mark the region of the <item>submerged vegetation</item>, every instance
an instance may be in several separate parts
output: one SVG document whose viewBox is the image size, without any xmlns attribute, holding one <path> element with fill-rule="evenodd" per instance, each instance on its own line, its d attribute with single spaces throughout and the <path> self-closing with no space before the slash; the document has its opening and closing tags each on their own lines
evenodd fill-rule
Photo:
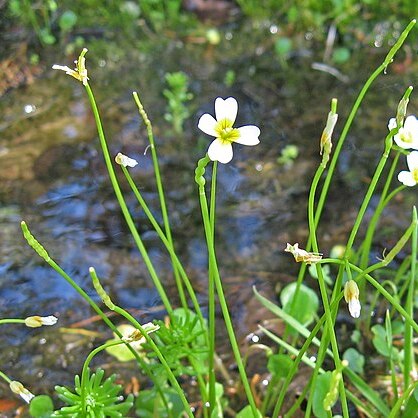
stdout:
<svg viewBox="0 0 418 418">
<path fill-rule="evenodd" d="M 93 342 L 71 387 L 63 381 L 50 382 L 56 391 L 51 397 L 12 379 L 13 370 L 0 369 L 0 379 L 29 406 L 25 410 L 34 418 L 67 417 L 255 418 L 270 417 L 414 417 L 418 408 L 418 377 L 414 342 L 418 333 L 417 311 L 418 219 L 415 205 L 404 217 L 405 231 L 395 228 L 390 247 L 376 257 L 379 228 L 389 208 L 406 190 L 418 187 L 418 120 L 407 108 L 413 99 L 413 86 L 405 86 L 397 108 L 392 108 L 379 149 L 380 155 L 364 188 L 362 200 L 349 231 L 339 236 L 340 243 L 328 252 L 323 233 L 324 211 L 335 211 L 332 195 L 339 190 L 336 168 L 343 158 L 343 148 L 355 120 L 364 116 L 360 111 L 372 84 L 395 63 L 403 44 L 416 40 L 415 19 L 401 32 L 398 21 L 391 21 L 391 8 L 397 8 L 401 21 L 418 12 L 414 1 L 398 0 L 385 10 L 376 2 L 296 2 L 292 7 L 273 0 L 222 2 L 224 18 L 211 16 L 228 25 L 236 19 L 234 10 L 252 19 L 254 25 L 268 19 L 269 34 L 274 37 L 266 43 L 284 69 L 293 49 L 292 32 L 314 33 L 331 48 L 324 53 L 324 62 L 342 62 L 350 58 L 352 37 L 366 34 L 382 18 L 389 22 L 384 32 L 390 50 L 364 84 L 350 110 L 324 92 L 323 102 L 331 101 L 328 115 L 323 116 L 323 127 L 317 129 L 318 140 L 307 198 L 306 241 L 302 244 L 300 235 L 280 244 L 283 252 L 299 269 L 279 291 L 279 302 L 252 284 L 244 283 L 257 307 L 265 309 L 274 319 L 269 323 L 260 323 L 245 346 L 241 344 L 222 272 L 217 218 L 232 215 L 222 208 L 218 198 L 229 192 L 221 180 L 227 163 L 232 165 L 261 145 L 267 128 L 250 119 L 235 97 L 215 97 L 195 119 L 191 106 L 201 101 L 191 86 L 192 80 L 182 71 L 165 72 L 162 96 L 165 100 L 164 117 L 169 126 L 166 134 L 179 148 L 185 146 L 183 139 L 191 123 L 207 137 L 197 161 L 191 154 L 185 166 L 195 168 L 190 177 L 201 217 L 200 231 L 207 247 L 193 249 L 205 258 L 205 301 L 196 288 L 189 265 L 181 259 L 169 199 L 174 199 L 176 210 L 182 210 L 177 191 L 167 187 L 171 179 L 162 176 L 160 142 L 140 94 L 133 92 L 133 102 L 147 136 L 146 152 L 152 166 L 158 203 L 149 201 L 149 193 L 134 174 L 142 165 L 130 153 L 114 152 L 114 145 L 124 147 L 114 138 L 111 145 L 102 120 L 98 91 L 94 92 L 95 73 L 89 67 L 84 47 L 74 66 L 57 64 L 51 67 L 85 92 L 96 127 L 101 153 L 92 152 L 92 158 L 104 162 L 109 181 L 126 224 L 126 233 L 137 247 L 164 312 L 146 323 L 119 301 L 107 286 L 107 277 L 100 277 L 100 260 L 92 259 L 88 272 L 91 286 L 79 284 L 77 270 L 61 264 L 52 245 L 44 244 L 46 233 L 35 224 L 20 223 L 24 239 L 40 258 L 67 283 L 113 334 L 113 338 Z M 213 48 L 219 41 L 219 30 L 199 21 L 202 1 L 117 1 L 104 5 L 102 1 L 65 2 L 11 0 L 7 12 L 35 34 L 41 45 L 66 44 L 68 53 L 86 41 L 83 33 L 94 15 L 105 39 L 108 28 L 118 28 L 125 37 L 193 37 Z M 53 329 L 62 326 L 55 316 L 32 315 L 25 318 L 1 318 L 0 324 Z M 303 151 L 298 145 L 288 144 L 274 154 L 276 163 L 292 174 Z M 143 379 L 133 380 L 129 389 L 118 381 L 118 374 L 108 373 L 108 357 L 117 364 L 130 364 Z M 171 274 L 162 273 L 145 237 L 150 230 L 168 256 Z M 236 82 L 236 73 L 226 68 L 223 82 L 226 87 Z M 337 31 L 341 44 L 334 45 Z M 279 28 L 274 22 L 280 18 L 283 22 Z M 188 230 L 187 218 L 182 228 Z"/>
</svg>

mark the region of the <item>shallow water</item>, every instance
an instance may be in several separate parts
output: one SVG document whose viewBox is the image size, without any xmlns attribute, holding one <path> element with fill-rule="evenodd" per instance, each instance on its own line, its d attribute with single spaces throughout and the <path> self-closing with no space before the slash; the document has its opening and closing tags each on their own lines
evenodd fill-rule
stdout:
<svg viewBox="0 0 418 418">
<path fill-rule="evenodd" d="M 201 300 L 206 298 L 206 254 L 193 171 L 198 158 L 204 155 L 211 140 L 197 131 L 196 124 L 201 113 L 213 111 L 213 99 L 218 96 L 235 96 L 240 104 L 238 124 L 257 124 L 261 129 L 261 144 L 255 148 L 236 146 L 232 164 L 219 166 L 217 238 L 219 264 L 240 339 L 256 329 L 256 322 L 270 316 L 253 303 L 252 285 L 274 300 L 276 286 L 293 280 L 298 268 L 283 251 L 286 242 L 305 242 L 307 235 L 306 205 L 310 181 L 319 162 L 318 143 L 332 97 L 338 97 L 340 118 L 336 131 L 338 136 L 357 93 L 368 76 L 383 58 L 384 48 L 367 50 L 339 69 L 351 79 L 347 84 L 329 74 L 311 69 L 312 63 L 322 58 L 302 36 L 285 69 L 272 53 L 268 29 L 264 27 L 250 43 L 245 29 L 230 32 L 218 47 L 177 41 L 155 46 L 151 52 L 120 45 L 108 51 L 88 45 L 87 64 L 112 155 L 121 151 L 137 159 L 140 165 L 130 171 L 155 214 L 158 204 L 146 134 L 131 95 L 132 90 L 138 91 L 153 123 L 176 246 Z M 134 247 L 112 191 L 100 152 L 94 121 L 81 84 L 61 73 L 46 70 L 43 76 L 30 86 L 10 91 L 1 101 L 0 194 L 0 306 L 3 317 L 23 317 L 35 314 L 59 316 L 60 327 L 68 327 L 94 315 L 86 303 L 26 245 L 20 231 L 20 220 L 25 219 L 33 233 L 65 271 L 98 302 L 89 280 L 88 268 L 94 265 L 106 289 L 119 305 L 133 310 L 142 323 L 163 316 L 161 303 L 138 252 Z M 323 253 L 345 240 L 383 147 L 387 121 L 393 116 L 404 89 L 416 81 L 413 65 L 407 73 L 395 74 L 390 69 L 373 86 L 362 107 L 344 148 L 318 235 Z M 2 370 L 26 384 L 34 393 L 51 392 L 54 384 L 69 384 L 80 369 L 86 353 L 110 334 L 103 326 L 93 318 L 85 327 L 100 332 L 97 340 L 60 331 L 56 328 L 30 330 L 4 325 L 0 349 Z M 192 116 L 186 121 L 184 136 L 176 136 L 164 120 L 165 102 L 162 94 L 165 72 L 182 70 L 189 76 L 194 97 L 190 105 Z M 391 247 L 409 222 L 411 205 L 416 203 L 416 190 L 406 190 L 387 210 L 375 252 Z M 155 266 L 172 298 L 176 298 L 168 257 L 133 198 L 127 193 L 128 202 Z M 276 161 L 286 144 L 296 144 L 300 153 L 293 165 L 283 166 Z M 226 70 L 235 70 L 236 81 L 230 88 L 223 83 Z M 53 63 L 70 64 L 71 59 L 57 56 L 44 64 L 48 69 Z M 408 112 L 417 113 L 416 101 L 413 97 Z M 10 397 L 5 388 L 0 388 L 0 397 Z M 114 361 L 108 357 L 104 361 L 111 370 Z M 137 372 L 123 365 L 128 376 Z"/>
</svg>

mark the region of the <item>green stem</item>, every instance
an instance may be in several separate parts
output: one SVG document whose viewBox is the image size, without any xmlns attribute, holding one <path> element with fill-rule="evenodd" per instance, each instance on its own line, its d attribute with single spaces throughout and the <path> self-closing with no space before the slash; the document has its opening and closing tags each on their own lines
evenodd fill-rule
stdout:
<svg viewBox="0 0 418 418">
<path fill-rule="evenodd" d="M 184 396 L 183 392 L 176 379 L 172 371 L 163 357 L 161 352 L 154 342 L 148 334 L 150 331 L 146 329 L 128 312 L 122 308 L 114 304 L 111 299 L 102 286 L 94 268 L 90 267 L 89 271 L 92 281 L 94 287 L 104 304 L 111 310 L 122 316 L 130 322 L 135 328 L 139 330 L 160 360 L 165 370 L 170 381 L 175 381 L 174 387 L 177 391 L 180 397 Z M 147 362 L 133 349 L 129 343 L 125 343 L 131 350 L 133 352 L 139 356 L 139 363 L 145 372 L 153 381 L 168 412 L 169 408 L 164 393 L 159 382 L 159 379 L 154 376 Z"/>
<path fill-rule="evenodd" d="M 393 160 L 392 164 L 383 189 L 381 194 L 379 202 L 373 214 L 366 232 L 362 247 L 362 252 L 359 266 L 364 269 L 368 266 L 370 250 L 372 243 L 372 241 L 377 224 L 380 218 L 380 216 L 385 206 L 384 203 L 386 199 L 389 187 L 392 181 L 393 176 L 401 153 L 397 152 Z"/>
<path fill-rule="evenodd" d="M 330 184 L 341 150 L 353 121 L 362 102 L 367 92 L 374 81 L 381 73 L 385 71 L 387 67 L 392 61 L 395 54 L 401 47 L 409 33 L 412 29 L 416 22 L 416 19 L 413 19 L 402 33 L 395 44 L 393 46 L 388 53 L 383 62 L 371 75 L 363 86 L 353 106 L 345 124 L 334 152 L 323 186 L 315 213 L 315 229 L 319 222 L 325 202 L 328 192 Z M 309 251 L 309 246 L 307 246 L 307 250 Z"/>
<path fill-rule="evenodd" d="M 208 286 L 208 313 L 209 335 L 209 400 L 209 416 L 211 416 L 216 402 L 216 398 L 215 385 L 216 381 L 215 370 L 215 364 L 216 332 L 215 334 L 216 326 L 215 288 L 215 281 L 212 263 L 209 263 Z M 213 163 L 211 183 L 210 206 L 209 221 L 210 219 L 212 241 L 214 242 L 215 238 L 215 219 L 216 199 L 217 161 Z"/>
<path fill-rule="evenodd" d="M 206 330 L 206 325 L 199 303 L 191 283 L 183 266 L 177 256 L 173 247 L 159 225 L 149 208 L 137 187 L 129 173 L 126 167 L 121 166 L 123 172 L 132 190 L 144 212 L 148 218 L 171 257 L 173 263 L 176 269 L 179 273 L 185 285 L 188 292 L 194 308 L 201 324 L 202 328 Z M 206 338 L 208 341 L 208 337 L 206 334 Z"/>
<path fill-rule="evenodd" d="M 327 293 L 327 289 L 322 270 L 321 264 L 316 264 L 318 280 L 324 311 L 326 318 L 326 327 L 327 333 L 324 333 L 323 339 L 321 341 L 320 352 L 325 351 L 321 357 L 325 358 L 325 352 L 328 342 L 328 338 L 330 338 L 336 370 L 342 368 L 336 336 L 335 336 L 333 316 L 331 312 Z M 316 226 L 314 216 L 314 206 L 316 190 L 320 179 L 325 168 L 325 164 L 321 163 L 316 172 L 312 183 L 309 195 L 308 206 L 309 235 L 311 239 L 313 251 L 318 253 L 319 249 L 316 237 Z M 342 407 L 343 417 L 348 418 L 349 416 L 348 409 L 343 380 L 342 378 L 339 387 L 339 391 Z M 312 385 L 314 387 L 319 368 L 322 363 L 318 355 L 318 360 L 312 377 L 313 377 Z M 312 402 L 314 391 L 311 391 L 309 398 L 308 405 Z M 334 104 L 334 114 L 336 109 Z M 307 414 L 309 409 L 307 408 Z"/>
<path fill-rule="evenodd" d="M 85 392 L 87 384 L 87 380 L 89 376 L 89 365 L 91 361 L 95 355 L 109 347 L 115 346 L 117 345 L 124 344 L 124 341 L 112 341 L 104 344 L 98 347 L 91 351 L 85 360 L 83 365 L 81 379 L 81 391 L 80 395 L 81 401 L 81 409 L 83 413 L 86 413 L 86 396 Z"/>
<path fill-rule="evenodd" d="M 25 324 L 25 320 L 24 319 L 6 318 L 4 319 L 0 319 L 0 325 L 4 324 L 15 323 L 21 323 Z"/>
<path fill-rule="evenodd" d="M 140 100 L 137 92 L 133 92 L 133 96 L 139 112 L 146 126 L 149 141 L 150 145 L 153 164 L 158 193 L 165 231 L 165 235 L 174 253 L 174 246 L 165 199 L 165 195 L 160 173 L 157 151 L 156 149 L 153 132 L 152 125 L 144 108 Z M 184 309 L 188 307 L 183 287 L 183 284 L 180 277 L 177 265 L 172 254 L 170 253 L 172 261 L 173 269 L 175 280 L 178 290 L 181 303 Z"/>
<path fill-rule="evenodd" d="M 412 242 L 411 261 L 409 285 L 405 309 L 413 319 L 414 313 L 415 282 L 417 279 L 416 274 L 418 233 L 417 212 L 416 207 L 414 207 L 412 219 L 415 224 L 415 227 L 412 233 Z M 406 391 L 409 385 L 411 376 L 411 370 L 415 367 L 413 333 L 411 325 L 405 323 L 405 329 L 404 333 L 405 337 L 404 354 L 404 390 Z"/>
<path fill-rule="evenodd" d="M 109 177 L 119 204 L 133 238 L 141 254 L 155 286 L 160 296 L 165 308 L 170 316 L 172 316 L 173 309 L 154 267 L 149 257 L 146 249 L 135 226 L 134 222 L 125 201 L 118 182 L 112 163 L 101 121 L 100 115 L 97 107 L 93 93 L 88 83 L 85 86 L 94 116 L 98 132 L 99 138 Z"/>
<path fill-rule="evenodd" d="M 0 372 L 0 377 L 3 378 L 9 385 L 12 381 L 12 379 L 10 379 L 6 374 L 1 371 Z"/>
<path fill-rule="evenodd" d="M 57 272 L 70 286 L 74 288 L 79 295 L 87 302 L 113 332 L 121 338 L 122 335 L 115 325 L 112 323 L 101 309 L 81 287 L 77 285 L 75 281 L 52 259 L 44 248 L 31 233 L 28 228 L 26 223 L 22 220 L 21 225 L 23 234 L 28 243 L 47 264 Z M 139 354 L 129 346 L 128 347 L 139 363 L 141 361 Z"/>
<path fill-rule="evenodd" d="M 210 160 L 207 156 L 199 161 L 195 172 L 196 174 L 195 179 L 199 187 L 199 198 L 204 226 L 205 233 L 209 256 L 210 269 L 214 280 L 225 324 L 235 359 L 244 388 L 248 400 L 254 417 L 258 417 L 258 413 L 254 398 L 248 381 L 233 327 L 224 293 L 217 263 L 213 239 L 212 228 L 212 223 L 209 217 L 209 213 L 204 186 L 205 182 L 204 175 L 205 167 Z"/>
</svg>

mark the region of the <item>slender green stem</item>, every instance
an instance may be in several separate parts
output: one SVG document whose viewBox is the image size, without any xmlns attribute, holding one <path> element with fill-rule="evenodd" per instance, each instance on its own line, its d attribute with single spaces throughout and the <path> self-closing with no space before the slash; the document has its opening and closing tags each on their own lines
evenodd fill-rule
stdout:
<svg viewBox="0 0 418 418">
<path fill-rule="evenodd" d="M 320 357 L 325 357 L 325 352 L 328 342 L 328 338 L 330 338 L 333 355 L 336 369 L 342 368 L 336 336 L 335 336 L 333 316 L 331 312 L 327 293 L 327 289 L 323 274 L 321 265 L 317 263 L 316 267 L 319 285 L 324 311 L 326 318 L 326 331 L 321 342 L 320 350 L 324 351 L 323 356 L 318 356 L 318 360 L 314 371 L 312 384 L 314 388 L 319 367 L 322 363 Z M 311 186 L 308 203 L 309 235 L 311 239 L 313 251 L 318 253 L 319 249 L 316 237 L 316 226 L 314 216 L 314 206 L 316 190 L 320 179 L 325 168 L 325 164 L 321 163 L 316 172 Z M 339 391 L 342 407 L 343 417 L 348 418 L 349 416 L 343 380 L 342 378 L 339 387 Z M 308 402 L 308 407 L 312 400 L 314 391 L 311 391 Z M 309 410 L 307 407 L 307 414 Z"/>
<path fill-rule="evenodd" d="M 6 319 L 0 319 L 0 325 L 4 324 L 17 323 L 21 323 L 25 324 L 25 320 L 23 319 L 8 318 Z"/>
<path fill-rule="evenodd" d="M 89 365 L 94 356 L 107 348 L 118 345 L 124 344 L 124 341 L 114 341 L 108 342 L 98 347 L 91 351 L 85 360 L 83 365 L 81 379 L 81 391 L 80 395 L 81 401 L 81 409 L 83 413 L 86 413 L 86 393 L 85 393 L 87 385 L 87 380 L 89 376 Z"/>
<path fill-rule="evenodd" d="M 364 269 L 366 268 L 368 264 L 371 245 L 375 230 L 381 214 L 385 206 L 384 203 L 387 196 L 388 190 L 393 178 L 394 173 L 401 153 L 397 152 L 393 160 L 383 189 L 380 198 L 379 202 L 373 214 L 366 232 L 362 247 L 362 252 L 360 260 L 359 266 Z"/>
<path fill-rule="evenodd" d="M 144 212 L 148 218 L 170 255 L 172 260 L 184 283 L 188 292 L 194 308 L 201 324 L 202 329 L 206 330 L 206 326 L 204 318 L 198 301 L 192 285 L 184 268 L 177 256 L 174 249 L 155 218 L 149 208 L 129 173 L 126 167 L 121 166 L 123 172 L 132 190 Z M 207 333 L 205 333 L 205 337 L 208 341 Z"/>
<path fill-rule="evenodd" d="M 9 385 L 12 381 L 12 379 L 10 379 L 6 374 L 1 371 L 0 372 L 0 377 L 3 378 Z"/>
<path fill-rule="evenodd" d="M 108 318 L 100 308 L 84 290 L 53 260 L 45 249 L 36 239 L 29 230 L 26 223 L 22 220 L 21 225 L 23 234 L 28 243 L 38 254 L 42 258 L 46 261 L 48 265 L 56 271 L 70 286 L 74 288 L 79 295 L 87 302 L 113 332 L 121 338 L 122 335 L 115 325 Z M 128 345 L 128 347 L 139 363 L 141 360 L 139 354 Z"/>
<path fill-rule="evenodd" d="M 146 329 L 128 312 L 113 303 L 110 297 L 102 286 L 94 268 L 90 267 L 89 271 L 92 281 L 94 287 L 104 304 L 111 310 L 122 316 L 130 322 L 135 328 L 139 330 L 151 347 L 158 357 L 161 359 L 162 355 L 160 351 L 148 334 L 158 328 L 156 326 L 151 332 L 150 328 Z M 169 407 L 161 385 L 159 377 L 155 376 L 148 364 L 130 344 L 126 342 L 127 347 L 138 356 L 137 360 L 144 371 L 152 380 L 165 406 L 167 411 L 169 411 Z M 165 360 L 162 362 L 168 377 L 175 380 L 175 377 L 170 368 L 166 364 Z M 183 392 L 178 384 L 173 386 L 179 393 L 180 398 L 182 396 Z M 119 338 L 123 338 L 120 335 Z"/>
<path fill-rule="evenodd" d="M 412 219 L 415 224 L 415 227 L 412 233 L 412 242 L 411 261 L 409 285 L 405 309 L 412 318 L 414 317 L 414 304 L 415 290 L 416 272 L 417 256 L 418 234 L 417 211 L 414 206 Z M 409 385 L 411 376 L 411 370 L 415 367 L 413 333 L 412 328 L 410 324 L 405 323 L 404 340 L 405 338 L 404 355 L 404 390 L 406 391 Z"/>
<path fill-rule="evenodd" d="M 209 335 L 209 401 L 209 416 L 212 416 L 213 409 L 215 406 L 216 400 L 215 385 L 216 381 L 215 370 L 215 362 L 216 332 L 215 334 L 216 326 L 215 292 L 215 281 L 212 263 L 209 263 L 208 286 L 208 313 Z M 211 182 L 210 207 L 209 217 L 211 228 L 211 232 L 212 242 L 215 242 L 215 223 L 216 201 L 217 164 L 216 160 L 213 164 Z"/>
<path fill-rule="evenodd" d="M 179 396 L 182 402 L 186 412 L 189 417 L 193 417 L 194 416 L 192 412 L 182 389 L 173 373 L 163 355 L 153 340 L 148 334 L 146 330 L 133 316 L 123 309 L 116 305 L 114 307 L 114 311 L 118 313 L 124 317 L 136 327 L 141 333 L 145 338 L 148 343 L 163 366 L 167 377 Z"/>
<path fill-rule="evenodd" d="M 199 187 L 199 198 L 204 226 L 205 233 L 209 256 L 210 269 L 214 280 L 225 324 L 235 359 L 244 388 L 248 400 L 254 417 L 257 417 L 258 413 L 254 398 L 248 381 L 235 334 L 228 307 L 222 286 L 222 282 L 219 273 L 212 234 L 212 225 L 209 217 L 209 213 L 205 191 L 205 182 L 204 175 L 205 167 L 209 161 L 207 156 L 198 162 L 198 165 L 195 171 L 196 174 L 195 179 Z"/>
<path fill-rule="evenodd" d="M 98 132 L 100 142 L 110 180 L 119 204 L 133 238 L 142 256 L 150 275 L 166 309 L 171 318 L 173 309 L 162 284 L 149 257 L 146 249 L 135 226 L 134 222 L 125 201 L 118 182 L 112 163 L 100 117 L 99 111 L 97 107 L 93 93 L 88 83 L 85 86 L 94 116 Z"/>
<path fill-rule="evenodd" d="M 158 157 L 154 139 L 152 125 L 144 108 L 140 100 L 137 92 L 133 92 L 134 101 L 137 104 L 138 110 L 146 126 L 148 137 L 150 144 L 152 158 L 155 176 L 162 214 L 165 230 L 165 234 L 170 245 L 174 252 L 174 246 L 165 199 L 165 195 L 160 173 Z M 183 284 L 180 278 L 177 264 L 174 260 L 173 255 L 170 253 L 172 260 L 173 270 L 177 287 L 178 289 L 180 300 L 184 309 L 188 307 L 183 287 Z"/>
</svg>

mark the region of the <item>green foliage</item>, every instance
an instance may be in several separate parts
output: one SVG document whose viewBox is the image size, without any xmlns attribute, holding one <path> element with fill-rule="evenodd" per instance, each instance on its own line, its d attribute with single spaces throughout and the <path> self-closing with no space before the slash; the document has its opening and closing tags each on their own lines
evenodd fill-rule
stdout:
<svg viewBox="0 0 418 418">
<path fill-rule="evenodd" d="M 278 378 L 285 378 L 288 374 L 291 367 L 293 363 L 292 359 L 287 355 L 283 354 L 276 354 L 269 356 L 268 360 L 267 367 L 270 373 L 274 376 Z"/>
<path fill-rule="evenodd" d="M 54 408 L 53 403 L 50 397 L 46 395 L 39 395 L 32 399 L 29 406 L 29 411 L 31 416 L 35 418 L 49 418 L 53 412 Z"/>
<path fill-rule="evenodd" d="M 66 405 L 52 414 L 52 417 L 91 418 L 97 418 L 110 416 L 123 418 L 127 416 L 127 413 L 133 405 L 133 396 L 129 395 L 125 400 L 121 401 L 120 391 L 123 387 L 114 383 L 117 375 L 113 375 L 102 381 L 104 374 L 104 370 L 99 369 L 90 376 L 89 372 L 86 386 L 83 391 L 79 375 L 75 375 L 75 387 L 73 391 L 63 386 L 56 386 L 55 389 L 59 397 Z"/>
<path fill-rule="evenodd" d="M 140 391 L 135 402 L 135 409 L 136 415 L 142 418 L 152 418 L 156 417 L 163 418 L 179 418 L 184 416 L 183 413 L 184 409 L 181 401 L 178 395 L 174 389 L 168 386 L 164 387 L 162 392 L 165 398 L 165 403 L 161 396 L 161 391 L 157 391 L 155 387 L 152 389 Z"/>
<path fill-rule="evenodd" d="M 280 299 L 283 309 L 286 313 L 291 313 L 293 317 L 303 325 L 308 325 L 313 321 L 317 313 L 319 305 L 319 300 L 317 294 L 312 289 L 301 283 L 296 299 L 295 295 L 297 287 L 297 283 L 291 283 L 283 289 L 280 295 Z"/>
<path fill-rule="evenodd" d="M 183 126 L 184 122 L 190 115 L 190 113 L 187 104 L 194 96 L 188 90 L 188 78 L 186 74 L 182 72 L 175 72 L 173 73 L 166 73 L 165 78 L 168 86 L 169 87 L 163 90 L 163 94 L 167 100 L 167 110 L 165 114 L 165 119 L 171 123 L 174 131 L 177 135 L 183 133 Z"/>
<path fill-rule="evenodd" d="M 365 356 L 358 352 L 356 349 L 352 348 L 348 348 L 344 353 L 343 355 L 343 359 L 348 361 L 350 369 L 357 373 L 362 374 L 364 373 Z"/>
<path fill-rule="evenodd" d="M 377 324 L 379 325 L 374 325 L 371 329 L 374 335 L 372 341 L 375 348 L 379 353 L 385 357 L 393 356 L 395 359 L 399 359 L 399 350 L 393 346 L 393 342 L 390 334 L 388 334 L 387 330 L 384 326 Z M 399 321 L 394 321 L 392 324 L 392 333 L 398 334 L 403 332 L 403 324 Z"/>
<path fill-rule="evenodd" d="M 245 407 L 240 411 L 236 414 L 236 418 L 254 418 L 254 413 L 253 413 L 251 408 L 250 405 L 248 405 Z M 257 410 L 257 414 L 255 418 L 262 418 L 262 416 L 261 412 Z"/>
<path fill-rule="evenodd" d="M 316 378 L 316 383 L 313 389 L 314 393 L 313 394 L 313 403 L 312 405 L 315 418 L 327 418 L 328 414 L 324 407 L 323 403 L 326 396 L 329 391 L 332 378 L 332 372 L 326 372 Z"/>
<path fill-rule="evenodd" d="M 299 154 L 299 149 L 296 145 L 288 144 L 282 149 L 280 157 L 277 158 L 277 162 L 281 165 L 288 166 L 286 167 L 291 167 L 298 156 Z"/>
<path fill-rule="evenodd" d="M 196 373 L 207 373 L 207 347 L 204 335 L 205 331 L 202 327 L 198 317 L 194 312 L 182 308 L 178 308 L 173 311 L 173 320 L 169 327 L 162 321 L 155 321 L 161 328 L 153 334 L 155 342 L 175 375 L 178 376 L 186 374 L 191 375 L 196 375 Z M 160 363 L 150 363 L 150 367 L 158 377 L 164 378 L 165 372 Z M 143 343 L 143 347 L 146 351 L 150 351 L 147 343 Z M 153 353 L 150 353 L 148 357 L 153 358 Z"/>
</svg>

